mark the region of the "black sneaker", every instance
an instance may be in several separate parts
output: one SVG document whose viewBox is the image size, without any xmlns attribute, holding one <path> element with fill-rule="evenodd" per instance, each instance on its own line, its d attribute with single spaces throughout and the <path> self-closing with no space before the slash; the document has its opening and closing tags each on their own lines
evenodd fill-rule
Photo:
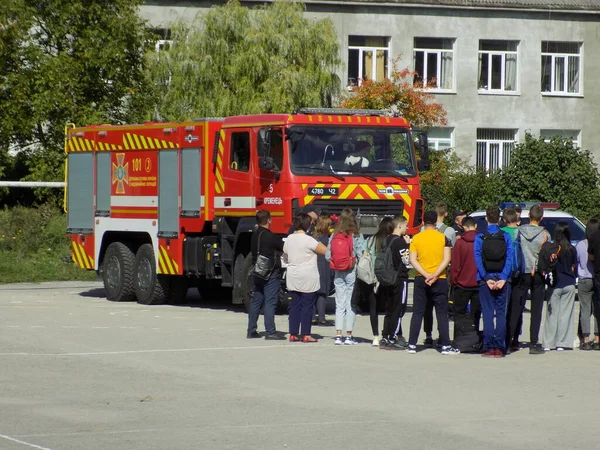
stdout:
<svg viewBox="0 0 600 450">
<path fill-rule="evenodd" d="M 594 346 L 592 342 L 583 342 L 581 346 L 580 345 L 580 350 L 586 351 L 590 351 L 594 349 Z"/>
<path fill-rule="evenodd" d="M 389 349 L 392 350 L 405 350 L 408 348 L 408 344 L 404 338 L 400 338 L 402 339 L 391 340 L 389 341 L 390 345 Z"/>
<path fill-rule="evenodd" d="M 431 336 L 429 336 L 425 338 L 423 345 L 426 347 L 433 347 L 433 340 Z"/>
<path fill-rule="evenodd" d="M 600 351 L 600 342 L 594 342 L 593 345 L 593 350 L 598 351 Z"/>
<path fill-rule="evenodd" d="M 541 344 L 532 344 L 530 347 L 529 354 L 534 355 L 540 355 L 545 353 L 543 348 Z"/>
<path fill-rule="evenodd" d="M 277 332 L 271 333 L 267 333 L 265 336 L 265 340 L 286 340 L 286 338 L 284 334 L 276 331 Z"/>
<path fill-rule="evenodd" d="M 251 333 L 247 333 L 247 339 L 253 339 L 262 338 L 261 334 L 255 331 Z"/>
<path fill-rule="evenodd" d="M 379 347 L 380 349 L 384 350 L 388 350 L 390 346 L 390 342 L 387 338 L 383 338 L 380 340 Z"/>
</svg>

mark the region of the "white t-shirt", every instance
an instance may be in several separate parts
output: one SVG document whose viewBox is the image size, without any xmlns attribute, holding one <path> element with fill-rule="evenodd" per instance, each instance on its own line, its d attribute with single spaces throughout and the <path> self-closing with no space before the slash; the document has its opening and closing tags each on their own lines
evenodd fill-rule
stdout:
<svg viewBox="0 0 600 450">
<path fill-rule="evenodd" d="M 294 291 L 308 293 L 317 292 L 320 288 L 320 280 L 317 263 L 317 254 L 314 252 L 318 245 L 318 241 L 304 233 L 294 233 L 287 238 L 284 244 L 283 251 L 287 258 L 286 286 L 289 291 Z"/>
</svg>

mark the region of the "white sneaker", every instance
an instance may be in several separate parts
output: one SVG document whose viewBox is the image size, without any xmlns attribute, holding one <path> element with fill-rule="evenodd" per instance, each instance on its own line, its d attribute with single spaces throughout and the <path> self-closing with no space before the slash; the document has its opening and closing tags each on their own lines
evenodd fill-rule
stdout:
<svg viewBox="0 0 600 450">
<path fill-rule="evenodd" d="M 377 347 L 379 347 L 380 341 L 378 336 L 373 337 L 372 346 Z"/>
<path fill-rule="evenodd" d="M 443 355 L 455 355 L 460 354 L 460 350 L 457 349 L 449 345 L 450 346 L 442 346 L 441 353 Z"/>
<path fill-rule="evenodd" d="M 545 347 L 542 349 L 546 352 L 550 352 L 552 350 L 548 347 Z"/>
<path fill-rule="evenodd" d="M 411 354 L 416 354 L 417 350 L 416 352 L 416 345 L 409 345 L 408 348 L 408 353 Z"/>
<path fill-rule="evenodd" d="M 352 336 L 346 336 L 345 340 L 344 341 L 344 345 L 356 345 L 359 343 L 355 340 L 354 340 Z"/>
<path fill-rule="evenodd" d="M 561 347 L 557 347 L 556 350 L 559 351 L 564 351 L 564 348 Z"/>
<path fill-rule="evenodd" d="M 337 345 L 343 345 L 342 335 L 338 335 L 335 337 L 334 344 Z"/>
</svg>

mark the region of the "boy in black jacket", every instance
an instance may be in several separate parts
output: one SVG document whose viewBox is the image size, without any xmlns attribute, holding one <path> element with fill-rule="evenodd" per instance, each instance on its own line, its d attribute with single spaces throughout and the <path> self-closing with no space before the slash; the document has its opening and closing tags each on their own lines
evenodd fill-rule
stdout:
<svg viewBox="0 0 600 450">
<path fill-rule="evenodd" d="M 409 258 L 409 248 L 410 238 L 406 235 L 407 227 L 407 220 L 404 216 L 398 215 L 393 218 L 394 232 L 384 240 L 384 247 L 390 246 L 392 252 L 394 267 L 398 273 L 396 283 L 392 286 L 379 287 L 384 291 L 382 293 L 385 299 L 385 309 L 384 324 L 382 332 L 382 339 L 380 343 L 380 348 L 388 350 L 404 350 L 409 346 L 402 334 L 401 320 L 406 310 L 408 285 L 408 271 L 407 266 Z"/>
</svg>

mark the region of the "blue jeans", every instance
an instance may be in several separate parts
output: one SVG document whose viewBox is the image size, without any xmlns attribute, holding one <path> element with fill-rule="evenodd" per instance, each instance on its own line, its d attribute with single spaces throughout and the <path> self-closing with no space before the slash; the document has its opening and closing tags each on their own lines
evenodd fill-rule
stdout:
<svg viewBox="0 0 600 450">
<path fill-rule="evenodd" d="M 356 278 L 356 273 L 353 269 L 349 271 L 335 271 L 334 281 L 335 289 L 336 311 L 336 317 L 335 322 L 336 330 L 344 330 L 344 321 L 345 323 L 345 330 L 348 332 L 352 332 L 356 319 L 356 315 L 352 305 L 352 295 Z"/>
<path fill-rule="evenodd" d="M 502 290 L 490 290 L 486 283 L 480 284 L 479 291 L 480 303 L 483 321 L 483 345 L 485 350 L 500 350 L 505 351 L 506 347 L 506 323 L 507 303 L 510 293 L 510 283 L 507 282 Z"/>
<path fill-rule="evenodd" d="M 276 332 L 275 323 L 275 313 L 278 303 L 279 292 L 281 283 L 280 273 L 279 269 L 274 269 L 268 281 L 263 280 L 254 276 L 254 294 L 248 315 L 248 333 L 252 333 L 257 331 L 257 324 L 261 309 L 264 305 L 264 322 L 266 333 L 269 334 Z"/>
</svg>

